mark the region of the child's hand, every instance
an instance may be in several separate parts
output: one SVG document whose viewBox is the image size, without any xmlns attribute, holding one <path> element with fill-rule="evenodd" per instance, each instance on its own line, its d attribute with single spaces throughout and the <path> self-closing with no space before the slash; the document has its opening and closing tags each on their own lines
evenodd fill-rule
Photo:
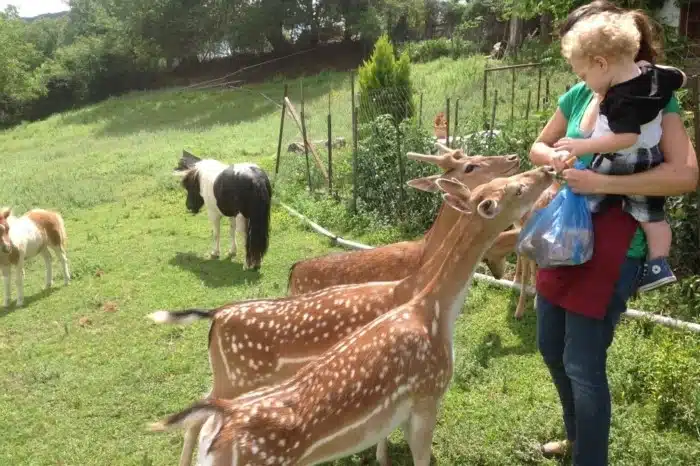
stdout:
<svg viewBox="0 0 700 466">
<path fill-rule="evenodd" d="M 562 138 L 555 143 L 553 147 L 559 152 L 564 151 L 568 152 L 570 155 L 570 159 L 574 158 L 587 153 L 587 141 L 584 139 Z"/>
<path fill-rule="evenodd" d="M 557 173 L 561 173 L 564 169 L 568 168 L 566 160 L 570 158 L 569 152 L 565 151 L 558 150 L 553 153 L 551 159 L 551 163 L 553 167 Z"/>
</svg>

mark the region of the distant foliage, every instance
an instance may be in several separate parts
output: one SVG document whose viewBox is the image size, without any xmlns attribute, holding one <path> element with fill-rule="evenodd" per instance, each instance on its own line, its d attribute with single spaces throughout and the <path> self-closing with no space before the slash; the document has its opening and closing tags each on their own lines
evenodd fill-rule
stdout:
<svg viewBox="0 0 700 466">
<path fill-rule="evenodd" d="M 479 52 L 477 45 L 470 41 L 465 40 L 458 37 L 454 37 L 451 39 L 443 38 L 433 39 L 412 43 L 408 43 L 403 46 L 401 50 L 407 52 L 411 61 L 417 63 L 427 62 L 444 57 L 449 57 L 455 59 L 467 57 Z"/>
<path fill-rule="evenodd" d="M 400 57 L 396 58 L 394 48 L 387 35 L 382 35 L 375 44 L 373 52 L 369 60 L 365 61 L 359 70 L 359 88 L 360 94 L 359 111 L 359 123 L 368 123 L 378 116 L 384 114 L 390 115 L 397 126 L 405 119 L 411 118 L 414 113 L 413 90 L 410 74 L 410 59 L 406 52 L 402 53 Z"/>
</svg>

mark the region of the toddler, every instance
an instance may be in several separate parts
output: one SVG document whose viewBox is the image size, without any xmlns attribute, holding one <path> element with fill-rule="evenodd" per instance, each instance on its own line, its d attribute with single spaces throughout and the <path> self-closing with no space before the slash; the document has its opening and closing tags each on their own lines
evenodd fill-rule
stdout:
<svg viewBox="0 0 700 466">
<path fill-rule="evenodd" d="M 589 168 L 599 173 L 611 175 L 626 175 L 648 170 L 664 162 L 660 148 L 662 111 L 671 98 L 674 91 L 686 84 L 686 75 L 676 68 L 635 61 L 640 42 L 640 32 L 635 22 L 636 12 L 617 13 L 605 12 L 582 19 L 562 38 L 562 52 L 574 71 L 592 91 L 602 98 L 594 130 L 582 139 L 564 138 L 553 145 L 559 154 L 568 152 L 570 158 L 594 154 Z M 639 285 L 639 291 L 648 291 L 677 280 L 667 262 L 672 240 L 671 226 L 665 221 L 664 205 L 666 198 L 633 195 L 621 196 L 591 195 L 586 197 L 593 213 L 608 201 L 622 197 L 623 209 L 639 221 L 646 237 L 649 251 Z"/>
</svg>

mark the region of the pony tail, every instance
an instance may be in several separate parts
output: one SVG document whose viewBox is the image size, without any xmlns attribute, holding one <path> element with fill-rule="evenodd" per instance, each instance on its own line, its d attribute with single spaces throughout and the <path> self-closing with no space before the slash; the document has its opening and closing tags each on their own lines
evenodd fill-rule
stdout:
<svg viewBox="0 0 700 466">
<path fill-rule="evenodd" d="M 270 182 L 265 172 L 261 170 L 261 178 L 264 179 L 264 185 L 259 182 L 253 183 L 253 196 L 255 200 L 254 206 L 251 210 L 246 231 L 246 262 L 251 266 L 258 267 L 261 262 L 268 249 L 270 224 L 272 190 Z"/>
<path fill-rule="evenodd" d="M 651 20 L 647 14 L 641 10 L 631 10 L 626 14 L 630 14 L 633 18 L 641 36 L 639 50 L 636 59 L 637 62 L 643 60 L 654 64 L 659 60 L 663 60 L 662 44 Z"/>
</svg>

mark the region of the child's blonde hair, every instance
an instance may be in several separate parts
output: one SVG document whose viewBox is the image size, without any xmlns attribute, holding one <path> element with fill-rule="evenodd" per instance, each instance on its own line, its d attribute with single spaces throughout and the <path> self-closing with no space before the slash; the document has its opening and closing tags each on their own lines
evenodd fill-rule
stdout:
<svg viewBox="0 0 700 466">
<path fill-rule="evenodd" d="M 641 34 L 637 25 L 634 12 L 617 13 L 613 12 L 603 12 L 580 19 L 561 39 L 562 55 L 568 60 L 575 58 L 587 58 L 591 59 L 596 56 L 600 56 L 610 60 L 628 57 L 633 60 L 639 51 Z"/>
</svg>

